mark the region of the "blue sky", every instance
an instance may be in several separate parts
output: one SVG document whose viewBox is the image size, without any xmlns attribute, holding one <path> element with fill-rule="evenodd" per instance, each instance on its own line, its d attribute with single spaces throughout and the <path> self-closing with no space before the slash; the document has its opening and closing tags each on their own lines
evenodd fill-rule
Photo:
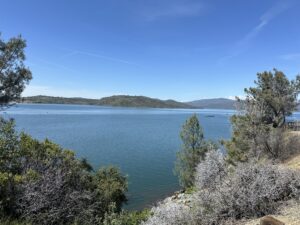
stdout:
<svg viewBox="0 0 300 225">
<path fill-rule="evenodd" d="M 252 85 L 258 72 L 275 68 L 282 70 L 292 79 L 300 72 L 300 29 L 299 22 L 300 0 L 253 0 L 249 1 L 227 0 L 93 0 L 86 1 L 82 0 L 1 0 L 0 31 L 4 39 L 20 34 L 27 40 L 27 64 L 32 71 L 34 78 L 24 93 L 25 96 L 41 94 L 70 97 L 77 96 L 95 98 L 117 94 L 142 95 L 164 99 L 170 98 L 183 101 L 205 98 L 224 97 L 243 95 L 243 89 Z"/>
</svg>

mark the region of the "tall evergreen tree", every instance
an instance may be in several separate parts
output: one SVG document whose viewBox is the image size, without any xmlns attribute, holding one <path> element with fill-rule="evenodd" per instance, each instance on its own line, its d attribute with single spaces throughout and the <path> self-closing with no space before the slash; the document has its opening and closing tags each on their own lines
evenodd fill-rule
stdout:
<svg viewBox="0 0 300 225">
<path fill-rule="evenodd" d="M 177 160 L 175 164 L 175 173 L 178 175 L 180 184 L 183 188 L 188 188 L 193 186 L 194 180 L 194 175 L 196 167 L 200 161 L 204 159 L 206 153 L 212 145 L 212 144 L 205 141 L 204 138 L 203 130 L 200 124 L 196 114 L 192 115 L 185 123 L 182 128 L 180 135 L 182 142 L 183 142 L 181 150 L 177 154 Z"/>
<path fill-rule="evenodd" d="M 20 36 L 11 39 L 6 42 L 2 40 L 0 35 L 0 107 L 6 106 L 10 103 L 18 100 L 26 85 L 32 78 L 31 71 L 24 65 L 25 55 L 24 50 L 26 46 L 25 40 Z"/>
<path fill-rule="evenodd" d="M 282 146 L 285 132 L 284 128 L 286 117 L 290 115 L 295 111 L 298 104 L 297 98 L 300 91 L 300 76 L 297 76 L 295 80 L 289 80 L 283 72 L 274 69 L 274 71 L 267 71 L 257 74 L 257 81 L 255 81 L 256 86 L 245 89 L 246 99 L 244 100 L 238 100 L 240 108 L 238 108 L 238 113 L 231 118 L 233 132 L 231 140 L 226 143 L 226 146 L 228 150 L 228 160 L 233 163 L 236 161 L 246 161 L 252 157 L 260 158 L 261 157 L 270 157 L 274 159 L 280 158 L 285 154 L 284 149 Z"/>
<path fill-rule="evenodd" d="M 298 104 L 297 97 L 300 92 L 300 76 L 298 75 L 295 80 L 289 80 L 284 73 L 278 70 L 274 69 L 273 71 L 266 71 L 257 74 L 257 81 L 255 81 L 256 87 L 252 87 L 245 89 L 246 97 L 247 95 L 246 102 L 248 104 L 254 104 L 261 113 L 261 122 L 265 124 L 271 124 L 274 128 L 283 126 L 285 122 L 285 118 L 290 115 L 295 111 Z"/>
</svg>

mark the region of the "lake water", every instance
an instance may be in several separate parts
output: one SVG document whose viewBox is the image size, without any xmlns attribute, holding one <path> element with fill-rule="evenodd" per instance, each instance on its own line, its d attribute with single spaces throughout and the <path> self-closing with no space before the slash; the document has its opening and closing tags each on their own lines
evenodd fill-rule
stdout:
<svg viewBox="0 0 300 225">
<path fill-rule="evenodd" d="M 194 113 L 198 115 L 207 139 L 219 140 L 230 138 L 230 125 L 229 118 L 235 112 L 228 110 L 200 110 L 178 109 L 143 109 L 88 106 L 68 105 L 22 104 L 9 108 L 3 115 L 15 119 L 18 130 L 27 132 L 35 138 L 42 140 L 46 137 L 66 148 L 74 150 L 78 157 L 86 157 L 95 168 L 112 164 L 120 167 L 123 173 L 128 175 L 129 188 L 127 209 L 139 209 L 153 204 L 158 200 L 162 199 L 180 188 L 177 179 L 173 174 L 174 161 L 181 144 L 179 134 L 182 126 L 186 119 Z"/>
</svg>

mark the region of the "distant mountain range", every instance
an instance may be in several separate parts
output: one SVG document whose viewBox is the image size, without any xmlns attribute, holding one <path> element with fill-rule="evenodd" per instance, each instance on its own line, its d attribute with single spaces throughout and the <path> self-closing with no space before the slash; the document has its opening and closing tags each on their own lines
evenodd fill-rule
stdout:
<svg viewBox="0 0 300 225">
<path fill-rule="evenodd" d="M 100 105 L 118 106 L 131 107 L 142 107 L 161 108 L 194 108 L 194 107 L 185 103 L 174 101 L 176 100 L 163 100 L 141 96 L 135 96 L 121 95 L 117 95 L 115 96 L 105 97 L 100 99 L 99 102 Z"/>
<path fill-rule="evenodd" d="M 225 98 L 216 98 L 212 99 L 205 99 L 197 100 L 185 103 L 198 108 L 215 109 L 235 109 L 235 100 L 233 100 Z"/>
<path fill-rule="evenodd" d="M 37 96 L 25 97 L 21 99 L 21 103 L 47 104 L 62 104 L 93 105 L 106 106 L 129 107 L 133 107 L 156 108 L 183 108 L 214 109 L 228 109 L 232 110 L 236 109 L 235 105 L 236 101 L 231 99 L 223 98 L 202 99 L 189 102 L 180 102 L 173 100 L 163 100 L 141 96 L 117 95 L 103 98 L 99 99 L 92 99 L 76 97 L 72 98 L 47 96 L 39 95 Z M 300 111 L 300 104 L 297 108 L 297 111 Z"/>
<path fill-rule="evenodd" d="M 24 103 L 47 104 L 68 104 L 91 105 L 107 106 L 128 107 L 137 107 L 160 108 L 195 108 L 218 109 L 235 109 L 235 102 L 236 101 L 224 98 L 204 99 L 188 102 L 180 102 L 173 100 L 163 100 L 141 96 L 118 95 L 96 99 L 80 98 L 78 97 L 74 98 L 56 97 L 39 95 L 39 96 L 24 97 L 21 102 Z"/>
<path fill-rule="evenodd" d="M 179 102 L 172 100 L 163 100 L 141 96 L 116 95 L 114 96 L 106 97 L 99 99 L 75 98 L 56 97 L 39 95 L 39 96 L 26 97 L 22 98 L 22 103 L 50 104 L 68 104 L 91 105 L 107 106 L 130 107 L 136 107 L 159 108 L 196 108 L 193 106 L 185 103 Z"/>
</svg>

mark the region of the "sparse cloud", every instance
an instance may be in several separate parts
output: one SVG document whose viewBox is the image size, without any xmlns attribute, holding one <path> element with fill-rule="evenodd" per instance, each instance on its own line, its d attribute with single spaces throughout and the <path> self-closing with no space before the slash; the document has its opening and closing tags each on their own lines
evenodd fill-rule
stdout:
<svg viewBox="0 0 300 225">
<path fill-rule="evenodd" d="M 221 58 L 219 62 L 222 63 L 241 54 L 243 52 L 248 49 L 250 44 L 269 23 L 283 12 L 292 7 L 294 1 L 279 1 L 269 9 L 260 17 L 260 21 L 257 26 L 256 26 L 251 30 L 242 38 L 238 41 L 236 43 L 231 53 L 226 56 L 222 58 Z"/>
<path fill-rule="evenodd" d="M 149 6 L 144 10 L 141 12 L 147 21 L 154 21 L 158 20 L 162 18 L 171 17 L 191 17 L 196 16 L 203 12 L 205 7 L 204 6 L 202 2 L 196 1 L 188 1 L 180 2 L 175 0 L 173 1 L 168 1 L 168 4 L 163 4 L 163 2 L 159 0 L 159 4 L 154 7 Z"/>
</svg>

